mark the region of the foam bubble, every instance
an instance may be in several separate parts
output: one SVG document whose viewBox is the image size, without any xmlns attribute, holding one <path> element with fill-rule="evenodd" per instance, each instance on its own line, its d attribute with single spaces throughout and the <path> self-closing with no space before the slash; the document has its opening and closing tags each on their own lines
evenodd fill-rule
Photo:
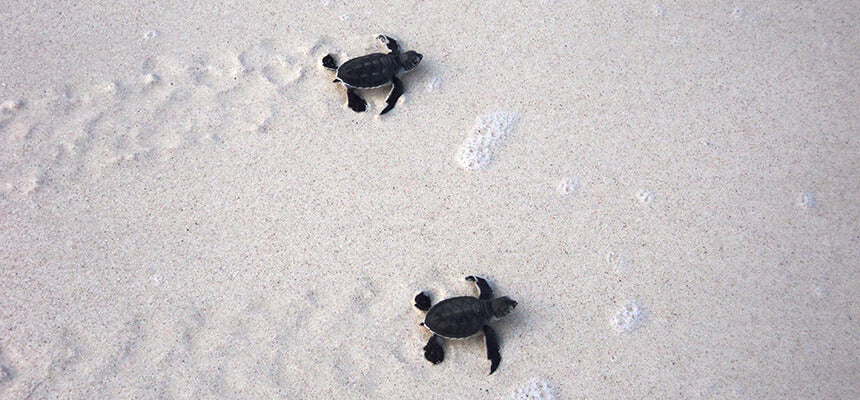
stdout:
<svg viewBox="0 0 860 400">
<path fill-rule="evenodd" d="M 441 86 L 442 85 L 442 81 L 441 77 L 437 76 L 434 77 L 429 80 L 428 84 L 427 82 L 426 89 L 428 92 L 432 92 L 438 90 Z"/>
<path fill-rule="evenodd" d="M 553 400 L 557 399 L 555 388 L 549 383 L 543 380 L 535 378 L 533 379 L 527 384 L 517 389 L 513 396 L 509 399 L 514 400 Z"/>
<path fill-rule="evenodd" d="M 649 191 L 644 189 L 640 189 L 637 193 L 636 196 L 640 203 L 645 204 L 650 204 L 653 200 L 653 194 Z"/>
<path fill-rule="evenodd" d="M 157 37 L 158 37 L 159 33 L 157 30 L 147 30 L 141 35 L 144 40 L 151 40 Z"/>
<path fill-rule="evenodd" d="M 516 113 L 501 111 L 478 117 L 472 130 L 461 146 L 456 158 L 462 168 L 474 171 L 486 167 L 492 160 L 499 147 L 507 140 L 520 116 Z"/>
<path fill-rule="evenodd" d="M 570 195 L 579 191 L 580 187 L 580 183 L 578 179 L 573 177 L 569 177 L 562 180 L 558 186 L 558 190 L 561 195 L 564 196 Z"/>
<path fill-rule="evenodd" d="M 797 206 L 803 209 L 809 209 L 814 208 L 817 204 L 817 202 L 814 194 L 810 192 L 806 192 L 799 195 L 797 201 Z"/>
<path fill-rule="evenodd" d="M 640 327 L 644 323 L 646 315 L 643 308 L 639 304 L 637 300 L 632 300 L 618 310 L 616 314 L 612 319 L 612 325 L 618 333 L 628 333 Z"/>
</svg>

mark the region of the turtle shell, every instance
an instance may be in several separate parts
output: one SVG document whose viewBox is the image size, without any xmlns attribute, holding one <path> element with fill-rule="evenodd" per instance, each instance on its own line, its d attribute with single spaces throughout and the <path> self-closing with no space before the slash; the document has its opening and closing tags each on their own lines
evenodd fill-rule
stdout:
<svg viewBox="0 0 860 400">
<path fill-rule="evenodd" d="M 340 66 L 337 71 L 337 78 L 349 87 L 362 88 L 371 88 L 381 86 L 390 83 L 400 67 L 395 57 L 388 54 L 374 53 L 349 60 Z"/>
<path fill-rule="evenodd" d="M 428 310 L 425 317 L 424 326 L 440 336 L 451 338 L 463 338 L 471 336 L 479 332 L 490 319 L 492 315 L 487 302 L 471 296 L 465 296 L 446 299 L 438 303 Z"/>
</svg>

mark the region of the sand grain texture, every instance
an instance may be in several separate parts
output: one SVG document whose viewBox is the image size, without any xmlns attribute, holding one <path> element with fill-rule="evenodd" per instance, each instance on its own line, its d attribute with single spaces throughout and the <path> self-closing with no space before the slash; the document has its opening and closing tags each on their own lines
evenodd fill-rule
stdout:
<svg viewBox="0 0 860 400">
<path fill-rule="evenodd" d="M 358 8 L 342 2 L 93 4 L 41 1 L 6 5 L 0 13 L 0 334 L 0 399 L 177 398 L 259 398 L 272 399 L 859 398 L 860 288 L 860 173 L 858 169 L 860 9 L 847 2 L 784 4 L 621 3 L 609 5 L 547 1 L 530 3 L 372 2 Z M 514 313 L 494 324 L 503 344 L 501 368 L 490 377 L 482 337 L 445 342 L 446 361 L 434 367 L 421 358 L 428 335 L 410 301 L 419 290 L 430 290 L 435 299 L 475 293 L 462 277 L 474 274 L 488 278 L 498 293 L 520 301 Z M 374 38 L 382 32 L 425 55 L 421 66 L 404 77 L 407 91 L 393 112 L 379 117 L 388 88 L 364 91 L 370 112 L 356 115 L 344 105 L 345 93 L 319 61 L 328 52 L 344 59 L 382 50 Z"/>
</svg>

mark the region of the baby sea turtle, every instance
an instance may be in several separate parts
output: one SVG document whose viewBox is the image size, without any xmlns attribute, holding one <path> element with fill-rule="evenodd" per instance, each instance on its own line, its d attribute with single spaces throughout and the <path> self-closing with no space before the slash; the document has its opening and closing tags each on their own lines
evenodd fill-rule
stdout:
<svg viewBox="0 0 860 400">
<path fill-rule="evenodd" d="M 389 85 L 393 85 L 386 100 L 387 105 L 379 114 L 384 114 L 393 109 L 398 98 L 403 94 L 404 86 L 397 76 L 413 69 L 419 64 L 423 56 L 415 51 L 408 51 L 402 54 L 396 40 L 380 34 L 377 38 L 390 49 L 389 54 L 375 53 L 348 60 L 339 67 L 331 54 L 325 56 L 322 61 L 324 67 L 337 72 L 335 82 L 341 82 L 347 89 L 348 106 L 356 112 L 362 112 L 366 110 L 367 102 L 356 93 L 356 89 L 366 89 Z"/>
<path fill-rule="evenodd" d="M 414 299 L 415 307 L 426 312 L 425 319 L 421 324 L 434 334 L 423 349 L 425 358 L 433 364 L 438 364 L 444 360 L 444 352 L 439 338 L 460 339 L 469 337 L 483 331 L 487 352 L 487 356 L 491 363 L 490 375 L 496 371 L 501 359 L 499 348 L 498 336 L 488 323 L 504 316 L 511 312 L 518 303 L 508 297 L 493 298 L 493 292 L 486 280 L 480 277 L 469 276 L 464 279 L 475 283 L 479 291 L 479 297 L 466 296 L 450 298 L 442 301 L 431 307 L 431 301 L 428 295 L 424 292 L 419 293 Z"/>
</svg>

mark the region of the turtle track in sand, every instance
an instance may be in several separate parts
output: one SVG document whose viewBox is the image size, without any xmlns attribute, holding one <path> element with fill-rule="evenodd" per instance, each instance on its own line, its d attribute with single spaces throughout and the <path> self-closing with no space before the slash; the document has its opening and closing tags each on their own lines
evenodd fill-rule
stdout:
<svg viewBox="0 0 860 400">
<path fill-rule="evenodd" d="M 190 145 L 215 144 L 243 134 L 264 133 L 277 122 L 284 119 L 285 103 L 290 101 L 282 95 L 294 86 L 312 66 L 307 51 L 286 51 L 266 43 L 258 43 L 240 51 L 229 51 L 184 61 L 158 56 L 141 58 L 138 75 L 123 77 L 90 86 L 75 86 L 74 82 L 61 89 L 48 89 L 43 93 L 0 99 L 0 198 L 22 198 L 57 180 L 65 180 L 85 175 L 99 177 L 102 169 L 123 163 L 141 160 L 157 160 Z"/>
</svg>

